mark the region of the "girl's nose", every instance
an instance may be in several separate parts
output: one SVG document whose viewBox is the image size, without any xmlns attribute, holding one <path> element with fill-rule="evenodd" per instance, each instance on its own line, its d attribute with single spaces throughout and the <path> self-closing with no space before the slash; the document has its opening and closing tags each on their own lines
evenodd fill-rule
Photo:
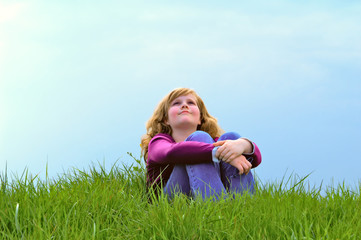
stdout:
<svg viewBox="0 0 361 240">
<path fill-rule="evenodd" d="M 182 108 L 188 108 L 188 107 L 187 103 L 183 103 L 181 107 Z"/>
</svg>

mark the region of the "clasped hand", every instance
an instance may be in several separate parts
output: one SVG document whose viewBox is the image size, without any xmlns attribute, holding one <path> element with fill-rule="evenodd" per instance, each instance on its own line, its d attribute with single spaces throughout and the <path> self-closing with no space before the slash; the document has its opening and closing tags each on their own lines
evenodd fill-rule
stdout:
<svg viewBox="0 0 361 240">
<path fill-rule="evenodd" d="M 235 167 L 239 170 L 239 174 L 244 174 L 242 173 L 248 174 L 252 166 L 252 164 L 242 155 L 250 144 L 247 140 L 243 139 L 239 139 L 235 140 L 229 140 L 219 141 L 212 144 L 216 147 L 219 147 L 216 153 L 216 157 L 220 160 L 226 162 Z"/>
</svg>

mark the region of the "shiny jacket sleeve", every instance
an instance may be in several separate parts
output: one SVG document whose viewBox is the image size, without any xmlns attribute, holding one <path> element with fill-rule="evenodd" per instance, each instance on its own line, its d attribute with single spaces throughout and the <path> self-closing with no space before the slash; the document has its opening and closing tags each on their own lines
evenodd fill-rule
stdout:
<svg viewBox="0 0 361 240">
<path fill-rule="evenodd" d="M 261 153 L 257 145 L 253 142 L 252 141 L 253 148 L 253 152 L 249 154 L 243 154 L 246 158 L 252 165 L 252 168 L 254 168 L 258 166 L 261 163 L 262 159 Z"/>
<path fill-rule="evenodd" d="M 187 141 L 176 143 L 173 138 L 166 134 L 158 134 L 153 137 L 149 144 L 148 151 L 148 164 L 193 164 L 212 161 L 212 151 L 214 147 L 213 144 L 193 141 Z"/>
</svg>

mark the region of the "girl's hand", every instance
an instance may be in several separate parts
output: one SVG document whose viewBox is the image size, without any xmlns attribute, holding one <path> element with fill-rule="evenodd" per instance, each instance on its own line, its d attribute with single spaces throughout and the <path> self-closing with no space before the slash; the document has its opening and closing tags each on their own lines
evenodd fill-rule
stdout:
<svg viewBox="0 0 361 240">
<path fill-rule="evenodd" d="M 228 163 L 231 165 L 235 167 L 239 170 L 239 173 L 240 175 L 244 173 L 247 175 L 251 169 L 252 165 L 242 154 L 241 156 L 237 157 Z"/>
<path fill-rule="evenodd" d="M 219 147 L 216 153 L 216 157 L 220 160 L 230 163 L 232 161 L 236 158 L 242 156 L 243 153 L 251 153 L 252 151 L 252 145 L 248 140 L 240 138 L 241 139 L 233 140 L 226 140 L 213 143 L 214 146 L 219 146 Z"/>
</svg>

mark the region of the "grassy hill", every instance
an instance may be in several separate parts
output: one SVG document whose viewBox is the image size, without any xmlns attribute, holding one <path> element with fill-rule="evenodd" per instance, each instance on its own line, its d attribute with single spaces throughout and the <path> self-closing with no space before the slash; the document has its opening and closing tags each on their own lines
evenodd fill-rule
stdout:
<svg viewBox="0 0 361 240">
<path fill-rule="evenodd" d="M 114 165 L 110 171 L 106 172 L 103 166 L 92 166 L 87 170 L 73 170 L 54 179 L 41 180 L 37 177 L 31 177 L 25 170 L 21 177 L 9 180 L 5 173 L 1 175 L 0 208 L 0 239 L 361 239 L 361 211 L 360 188 L 353 191 L 344 186 L 329 189 L 322 196 L 319 188 L 307 188 L 304 179 L 289 179 L 278 184 L 258 184 L 256 193 L 252 196 L 246 194 L 217 202 L 196 200 L 180 196 L 171 201 L 162 196 L 150 203 L 147 198 L 145 186 L 144 169 L 140 161 L 135 159 L 136 163 L 129 167 Z"/>
</svg>

